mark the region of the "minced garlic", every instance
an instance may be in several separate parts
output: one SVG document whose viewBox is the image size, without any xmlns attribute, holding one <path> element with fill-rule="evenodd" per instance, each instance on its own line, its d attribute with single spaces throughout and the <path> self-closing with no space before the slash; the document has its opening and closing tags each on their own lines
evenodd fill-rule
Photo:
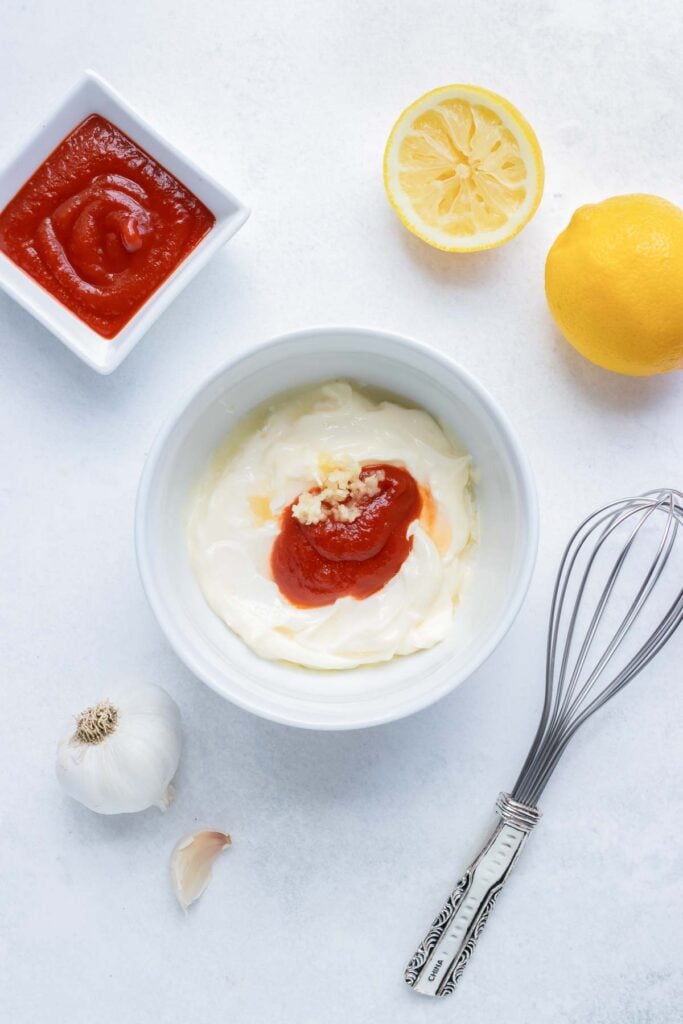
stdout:
<svg viewBox="0 0 683 1024">
<path fill-rule="evenodd" d="M 384 479 L 384 472 L 380 469 L 361 478 L 361 466 L 352 459 L 348 459 L 342 464 L 325 468 L 319 489 L 315 494 L 309 491 L 302 493 L 292 507 L 292 515 L 303 525 L 315 525 L 329 519 L 343 523 L 352 523 L 361 515 L 363 499 L 372 498 L 379 493 L 381 483 Z"/>
</svg>

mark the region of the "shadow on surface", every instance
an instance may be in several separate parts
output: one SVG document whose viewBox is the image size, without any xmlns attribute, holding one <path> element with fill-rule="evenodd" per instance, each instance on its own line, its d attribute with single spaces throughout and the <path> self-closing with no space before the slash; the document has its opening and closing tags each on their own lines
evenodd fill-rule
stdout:
<svg viewBox="0 0 683 1024">
<path fill-rule="evenodd" d="M 425 272 L 438 283 L 454 285 L 470 286 L 487 283 L 494 274 L 501 272 L 501 250 L 490 250 L 474 253 L 450 253 L 436 249 L 409 232 L 389 211 L 387 215 L 388 225 L 396 242 L 405 251 L 412 262 L 421 270 Z"/>
<path fill-rule="evenodd" d="M 680 371 L 646 377 L 633 377 L 620 374 L 599 367 L 584 357 L 565 339 L 548 314 L 547 331 L 568 376 L 594 405 L 619 412 L 645 410 L 660 405 L 676 396 L 680 399 L 683 376 Z"/>
</svg>

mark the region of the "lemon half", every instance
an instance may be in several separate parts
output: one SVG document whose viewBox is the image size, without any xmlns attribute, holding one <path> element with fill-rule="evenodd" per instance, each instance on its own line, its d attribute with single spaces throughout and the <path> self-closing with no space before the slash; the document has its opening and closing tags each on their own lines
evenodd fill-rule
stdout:
<svg viewBox="0 0 683 1024">
<path fill-rule="evenodd" d="M 389 136 L 384 155 L 384 183 L 389 200 L 406 228 L 429 244 L 445 251 L 468 252 L 495 247 L 511 239 L 528 223 L 538 207 L 543 192 L 544 170 L 540 147 L 532 129 L 520 112 L 503 97 L 480 87 L 456 84 L 432 90 L 402 112 Z"/>
</svg>

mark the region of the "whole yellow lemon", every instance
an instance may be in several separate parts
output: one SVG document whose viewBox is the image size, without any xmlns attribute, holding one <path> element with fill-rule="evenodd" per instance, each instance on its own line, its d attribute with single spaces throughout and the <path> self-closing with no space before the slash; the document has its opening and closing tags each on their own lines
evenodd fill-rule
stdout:
<svg viewBox="0 0 683 1024">
<path fill-rule="evenodd" d="M 593 362 L 612 371 L 635 376 L 645 376 L 683 368 L 683 209 L 662 198 L 643 193 L 613 197 L 596 204 L 580 207 L 549 251 L 544 272 L 547 302 L 558 327 L 575 348 Z"/>
</svg>

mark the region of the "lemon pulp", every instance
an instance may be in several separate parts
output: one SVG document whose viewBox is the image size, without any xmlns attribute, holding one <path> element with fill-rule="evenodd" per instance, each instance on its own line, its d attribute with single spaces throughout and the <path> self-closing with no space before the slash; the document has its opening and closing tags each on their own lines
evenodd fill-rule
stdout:
<svg viewBox="0 0 683 1024">
<path fill-rule="evenodd" d="M 431 244 L 450 251 L 466 251 L 496 246 L 514 236 L 529 221 L 540 201 L 543 185 L 543 164 L 536 136 L 521 114 L 503 98 L 479 87 L 455 85 L 437 89 L 418 100 L 400 116 L 390 136 L 385 153 L 385 185 L 389 199 L 407 228 Z"/>
</svg>

